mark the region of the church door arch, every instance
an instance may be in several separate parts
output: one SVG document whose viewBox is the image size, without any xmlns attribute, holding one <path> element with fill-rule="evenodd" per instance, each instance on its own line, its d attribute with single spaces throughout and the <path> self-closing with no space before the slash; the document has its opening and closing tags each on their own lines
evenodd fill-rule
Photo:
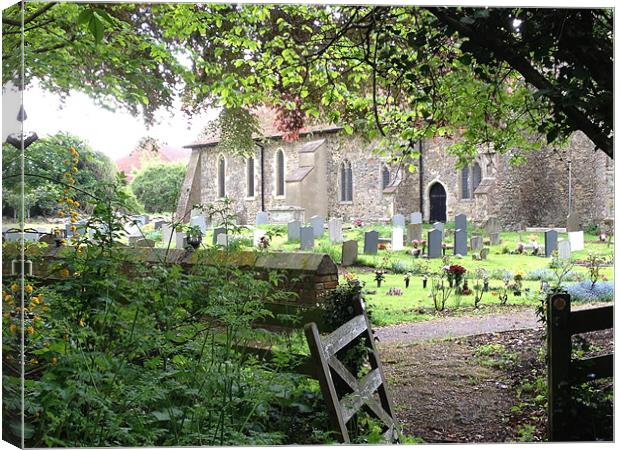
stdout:
<svg viewBox="0 0 620 450">
<path fill-rule="evenodd" d="M 442 184 L 436 181 L 430 188 L 429 193 L 429 201 L 430 209 L 429 222 L 446 222 L 446 191 Z"/>
</svg>

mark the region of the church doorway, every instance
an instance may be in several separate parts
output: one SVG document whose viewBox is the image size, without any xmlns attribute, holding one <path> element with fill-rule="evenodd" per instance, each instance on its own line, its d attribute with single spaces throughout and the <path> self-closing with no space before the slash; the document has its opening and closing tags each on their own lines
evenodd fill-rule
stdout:
<svg viewBox="0 0 620 450">
<path fill-rule="evenodd" d="M 441 183 L 437 182 L 430 187 L 429 196 L 430 211 L 429 220 L 431 222 L 446 222 L 446 193 L 445 189 Z"/>
</svg>

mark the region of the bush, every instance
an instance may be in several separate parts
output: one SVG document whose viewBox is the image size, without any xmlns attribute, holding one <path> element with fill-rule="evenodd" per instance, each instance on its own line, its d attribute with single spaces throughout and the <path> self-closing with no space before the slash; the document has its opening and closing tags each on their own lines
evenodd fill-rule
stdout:
<svg viewBox="0 0 620 450">
<path fill-rule="evenodd" d="M 137 198 L 144 206 L 146 213 L 154 213 L 171 212 L 175 211 L 179 194 L 186 172 L 186 165 L 182 163 L 173 164 L 157 163 L 153 163 L 148 165 L 139 171 L 131 182 L 131 188 Z"/>
<path fill-rule="evenodd" d="M 614 296 L 614 286 L 613 282 L 604 282 L 600 281 L 594 284 L 589 280 L 578 283 L 570 284 L 565 287 L 566 291 L 570 294 L 572 300 L 579 302 L 608 302 L 613 300 Z"/>
<path fill-rule="evenodd" d="M 534 281 L 542 281 L 551 282 L 556 279 L 554 272 L 548 269 L 543 268 L 531 270 L 525 274 L 524 278 L 525 280 Z M 564 280 L 569 281 L 574 281 L 576 282 L 583 281 L 585 275 L 581 272 L 574 271 L 570 271 L 565 275 Z"/>
</svg>

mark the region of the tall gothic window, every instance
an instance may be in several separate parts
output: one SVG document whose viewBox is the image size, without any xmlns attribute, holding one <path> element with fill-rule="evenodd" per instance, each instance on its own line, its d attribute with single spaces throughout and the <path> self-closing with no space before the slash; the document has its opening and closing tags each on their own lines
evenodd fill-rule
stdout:
<svg viewBox="0 0 620 450">
<path fill-rule="evenodd" d="M 467 199 L 471 198 L 471 195 L 469 183 L 469 173 L 470 169 L 469 167 L 465 167 L 461 169 L 461 198 L 463 199 Z"/>
<path fill-rule="evenodd" d="M 341 201 L 352 201 L 352 170 L 351 163 L 345 160 L 340 166 L 340 197 Z"/>
<path fill-rule="evenodd" d="M 225 183 L 226 165 L 224 157 L 220 157 L 218 161 L 218 198 L 224 198 L 226 195 Z"/>
<path fill-rule="evenodd" d="M 276 196 L 284 196 L 284 188 L 285 182 L 284 175 L 285 171 L 284 162 L 284 154 L 282 150 L 278 150 L 276 156 Z"/>
<path fill-rule="evenodd" d="M 254 157 L 248 157 L 246 163 L 247 188 L 247 197 L 254 197 L 255 193 L 254 167 Z"/>
<path fill-rule="evenodd" d="M 383 165 L 382 172 L 382 189 L 384 189 L 388 187 L 390 183 L 390 172 L 387 166 L 388 165 Z"/>
<path fill-rule="evenodd" d="M 472 192 L 476 192 L 475 191 L 480 184 L 482 179 L 482 175 L 481 166 L 476 162 L 473 167 L 472 170 Z"/>
</svg>

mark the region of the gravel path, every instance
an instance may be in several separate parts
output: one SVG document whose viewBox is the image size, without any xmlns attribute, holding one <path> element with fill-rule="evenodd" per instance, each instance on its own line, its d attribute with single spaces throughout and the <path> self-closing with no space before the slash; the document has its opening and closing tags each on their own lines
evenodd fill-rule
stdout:
<svg viewBox="0 0 620 450">
<path fill-rule="evenodd" d="M 437 338 L 447 338 L 458 337 L 515 330 L 540 328 L 541 323 L 537 321 L 533 308 L 523 311 L 515 311 L 509 314 L 490 314 L 479 316 L 453 317 L 421 322 L 383 327 L 378 327 L 373 330 L 380 343 L 405 343 L 429 340 Z"/>
</svg>

